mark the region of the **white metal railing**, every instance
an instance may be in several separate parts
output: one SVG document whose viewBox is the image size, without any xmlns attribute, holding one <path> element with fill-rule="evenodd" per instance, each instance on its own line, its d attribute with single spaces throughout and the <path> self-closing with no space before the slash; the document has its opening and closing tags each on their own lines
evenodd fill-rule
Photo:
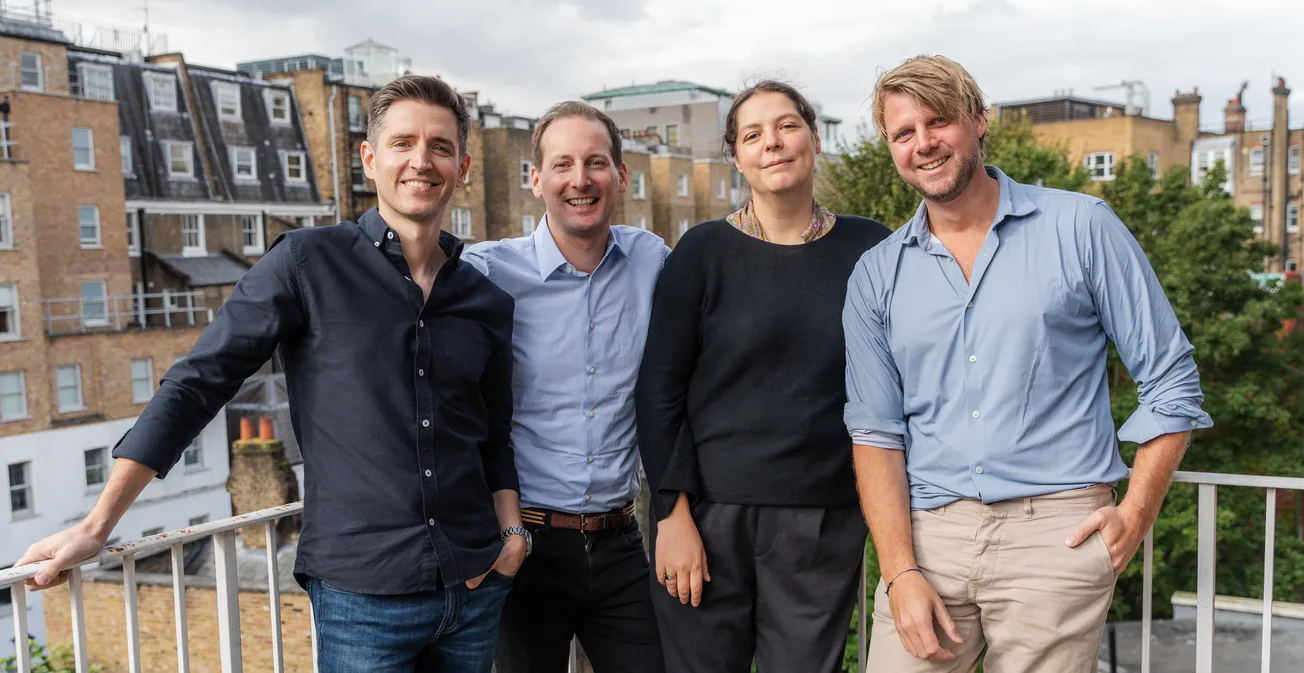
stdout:
<svg viewBox="0 0 1304 673">
<path fill-rule="evenodd" d="M 1271 673 L 1271 635 L 1272 631 L 1276 506 L 1277 490 L 1288 490 L 1304 493 L 1304 478 L 1296 478 L 1196 472 L 1176 472 L 1173 482 L 1197 485 L 1198 491 L 1197 592 L 1196 625 L 1196 673 L 1213 673 L 1217 494 L 1218 486 L 1266 489 L 1266 512 L 1262 625 L 1261 673 Z M 1141 657 L 1141 673 L 1151 673 L 1151 647 L 1153 572 L 1153 529 L 1145 536 L 1142 550 L 1143 570 Z M 868 628 L 866 572 L 863 562 L 857 606 L 858 672 L 867 673 Z"/>
<path fill-rule="evenodd" d="M 205 306 L 203 294 L 199 292 L 177 292 L 165 291 L 160 293 L 93 297 L 46 299 L 42 300 L 44 322 L 47 335 L 52 336 L 107 331 L 121 331 L 128 328 L 207 325 L 213 319 L 213 310 Z"/>
<path fill-rule="evenodd" d="M 82 567 L 120 559 L 122 564 L 127 635 L 128 671 L 134 673 L 155 668 L 142 662 L 137 605 L 136 557 L 170 548 L 179 673 L 190 671 L 188 648 L 183 544 L 212 537 L 214 542 L 220 657 L 222 672 L 230 673 L 242 671 L 241 636 L 236 549 L 236 531 L 247 526 L 263 524 L 267 546 L 268 588 L 273 666 L 276 673 L 284 672 L 281 626 L 280 581 L 277 553 L 277 521 L 302 511 L 302 502 L 297 502 L 110 546 L 100 554 L 84 561 L 70 571 L 69 585 L 74 659 L 77 673 L 89 671 L 83 594 Z M 34 576 L 45 563 L 38 563 L 0 570 L 0 588 L 11 587 L 18 673 L 31 673 L 32 669 L 27 645 L 28 635 L 25 580 Z M 315 671 L 316 635 L 314 626 L 311 636 Z"/>
</svg>

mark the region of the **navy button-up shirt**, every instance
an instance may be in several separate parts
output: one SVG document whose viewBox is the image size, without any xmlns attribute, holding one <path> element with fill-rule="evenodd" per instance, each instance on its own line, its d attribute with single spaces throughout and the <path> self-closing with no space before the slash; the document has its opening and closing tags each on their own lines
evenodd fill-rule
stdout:
<svg viewBox="0 0 1304 673">
<path fill-rule="evenodd" d="M 450 586 L 488 571 L 501 549 L 491 492 L 519 488 L 510 441 L 513 299 L 460 259 L 462 242 L 444 231 L 439 242 L 449 259 L 438 272 L 428 301 L 411 277 L 397 236 L 373 208 L 358 223 L 292 231 L 278 238 L 264 257 L 243 277 L 186 358 L 172 367 L 135 425 L 114 450 L 114 457 L 134 459 L 165 476 L 191 441 L 249 377 L 279 349 L 286 374 L 292 422 L 304 459 L 305 504 L 295 572 L 301 583 L 311 576 L 347 591 L 371 594 L 404 594 Z"/>
<path fill-rule="evenodd" d="M 1210 427 L 1191 347 L 1141 247 L 1106 203 L 1086 195 L 1022 185 L 991 166 L 986 168 L 1000 187 L 999 206 L 968 281 L 946 247 L 931 234 L 923 204 L 911 221 L 862 257 L 850 281 L 844 313 L 848 360 L 846 422 L 856 444 L 905 449 L 912 509 L 932 509 L 965 497 L 992 502 L 1119 481 L 1129 473 L 1118 452 L 1106 378 L 1106 343 L 1111 339 L 1139 388 L 1139 407 L 1117 433 L 1121 440 L 1143 443 L 1163 434 Z"/>
</svg>

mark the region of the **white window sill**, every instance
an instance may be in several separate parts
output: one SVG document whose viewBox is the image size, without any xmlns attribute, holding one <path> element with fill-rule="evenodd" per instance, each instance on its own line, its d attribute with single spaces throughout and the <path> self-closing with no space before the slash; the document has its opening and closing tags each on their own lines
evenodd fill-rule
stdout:
<svg viewBox="0 0 1304 673">
<path fill-rule="evenodd" d="M 177 113 L 178 109 L 175 107 L 158 107 L 151 105 L 150 112 L 158 112 Z"/>
<path fill-rule="evenodd" d="M 0 418 L 0 424 L 9 423 L 14 423 L 26 421 L 31 420 L 31 416 L 27 414 L 13 417 Z"/>
<path fill-rule="evenodd" d="M 18 342 L 27 341 L 30 339 L 28 339 L 20 335 L 0 334 L 0 343 Z"/>
<path fill-rule="evenodd" d="M 265 252 L 265 248 L 261 247 L 248 247 L 243 249 L 243 254 L 246 256 L 262 256 Z"/>
<path fill-rule="evenodd" d="M 192 182 L 197 180 L 193 174 L 169 174 L 168 179 L 173 181 L 177 181 Z"/>
<path fill-rule="evenodd" d="M 74 165 L 74 170 L 78 172 L 99 172 L 94 166 L 78 166 Z"/>
<path fill-rule="evenodd" d="M 204 472 L 208 471 L 208 466 L 201 464 L 200 465 L 184 466 L 184 474 L 195 474 Z"/>
<path fill-rule="evenodd" d="M 141 251 L 137 249 L 135 250 L 129 249 L 128 252 L 129 257 L 138 258 L 141 256 Z"/>
<path fill-rule="evenodd" d="M 83 320 L 83 326 L 88 329 L 105 328 L 109 326 L 109 322 L 106 320 Z"/>
<path fill-rule="evenodd" d="M 123 175 L 124 179 L 136 179 L 137 175 L 133 172 L 124 172 Z"/>
<path fill-rule="evenodd" d="M 365 132 L 365 128 L 361 126 L 350 126 L 349 131 L 353 133 L 361 133 Z"/>
<path fill-rule="evenodd" d="M 83 412 L 88 409 L 83 405 L 80 406 L 64 408 L 59 408 L 57 412 L 59 414 L 65 414 Z"/>
<path fill-rule="evenodd" d="M 13 245 L 0 245 L 0 252 L 9 251 L 15 251 L 20 250 L 19 246 Z"/>
<path fill-rule="evenodd" d="M 219 121 L 227 123 L 234 123 L 243 124 L 244 121 L 242 117 L 225 116 L 219 115 Z"/>
<path fill-rule="evenodd" d="M 273 126 L 291 126 L 293 125 L 292 121 L 288 119 L 282 120 L 274 118 L 269 118 L 269 124 Z"/>
<path fill-rule="evenodd" d="M 288 186 L 303 187 L 308 187 L 308 181 L 305 179 L 294 179 L 286 178 L 285 182 Z"/>
<path fill-rule="evenodd" d="M 101 244 L 90 244 L 82 243 L 80 248 L 84 250 L 104 250 L 104 246 Z"/>
<path fill-rule="evenodd" d="M 204 257 L 208 255 L 206 248 L 182 248 L 182 257 Z"/>
<path fill-rule="evenodd" d="M 133 399 L 131 405 L 145 405 L 149 403 L 151 399 L 139 400 Z"/>
<path fill-rule="evenodd" d="M 13 513 L 11 517 L 11 522 L 17 522 L 35 519 L 38 515 L 32 510 L 25 510 Z"/>
</svg>

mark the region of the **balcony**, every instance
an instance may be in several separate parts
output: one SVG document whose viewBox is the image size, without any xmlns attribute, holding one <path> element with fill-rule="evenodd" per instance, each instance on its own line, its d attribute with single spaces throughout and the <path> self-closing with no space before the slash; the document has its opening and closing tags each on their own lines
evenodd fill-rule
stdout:
<svg viewBox="0 0 1304 673">
<path fill-rule="evenodd" d="M 43 320 L 47 337 L 94 333 L 117 332 L 134 329 L 206 326 L 213 318 L 214 310 L 205 306 L 204 295 L 199 292 L 165 292 L 149 294 L 106 296 L 102 295 L 42 300 Z"/>
<path fill-rule="evenodd" d="M 156 574 L 147 583 L 137 572 L 137 560 L 170 551 L 171 580 L 162 575 L 162 583 L 170 584 L 177 671 L 190 671 L 192 641 L 211 645 L 209 632 L 188 638 L 188 605 L 202 604 L 193 594 L 211 589 L 215 594 L 217 658 L 224 673 L 241 672 L 248 653 L 251 668 L 270 668 L 278 673 L 288 670 L 314 670 L 316 646 L 310 607 L 297 586 L 285 587 L 285 550 L 278 544 L 277 523 L 302 511 L 302 503 L 294 503 L 115 545 L 72 570 L 68 588 L 54 590 L 45 600 L 48 613 L 56 601 L 66 600 L 76 672 L 87 672 L 91 663 L 87 632 L 86 573 L 95 572 L 99 588 L 107 575 L 120 580 L 125 611 L 126 669 L 133 672 L 170 667 L 170 663 L 147 661 L 142 647 L 140 598 L 142 586 L 149 590 L 148 602 L 161 600 Z M 1198 490 L 1198 567 L 1194 605 L 1195 609 L 1194 668 L 1197 673 L 1229 670 L 1225 663 L 1215 668 L 1215 647 L 1227 643 L 1215 635 L 1215 611 L 1226 601 L 1214 593 L 1217 533 L 1216 522 L 1218 488 L 1249 488 L 1263 491 L 1266 499 L 1264 586 L 1260 639 L 1261 672 L 1272 672 L 1274 534 L 1278 491 L 1304 492 L 1304 479 L 1230 474 L 1178 472 L 1174 483 L 1195 485 Z M 1154 548 L 1152 536 L 1147 536 L 1138 560 L 1145 566 L 1139 667 L 1118 667 L 1119 671 L 1154 673 L 1152 608 Z M 12 587 L 12 607 L 17 643 L 27 640 L 27 594 L 21 583 L 35 574 L 39 564 L 0 570 L 0 588 Z M 187 577 L 186 543 L 212 541 L 212 579 Z M 863 573 L 858 600 L 859 672 L 866 673 L 867 595 Z M 244 531 L 245 549 L 236 544 L 240 529 L 260 525 L 266 550 L 254 551 L 248 543 L 257 529 Z M 24 648 L 18 648 L 17 673 L 30 673 L 33 667 Z M 256 616 L 255 620 L 267 633 L 242 628 L 242 614 Z M 282 631 L 286 623 L 296 627 L 288 647 Z M 572 645 L 571 672 L 580 672 L 576 648 Z M 120 574 L 94 569 L 120 564 Z M 102 656 L 119 657 L 118 645 L 106 650 Z M 251 559 L 266 569 L 249 573 Z M 257 597 L 264 589 L 250 584 L 265 582 L 266 599 Z M 286 658 L 286 651 L 301 651 L 300 657 Z M 211 624 L 211 614 L 194 617 Z M 145 629 L 147 636 L 158 637 L 157 630 Z M 1099 670 L 1111 670 L 1104 661 Z"/>
</svg>

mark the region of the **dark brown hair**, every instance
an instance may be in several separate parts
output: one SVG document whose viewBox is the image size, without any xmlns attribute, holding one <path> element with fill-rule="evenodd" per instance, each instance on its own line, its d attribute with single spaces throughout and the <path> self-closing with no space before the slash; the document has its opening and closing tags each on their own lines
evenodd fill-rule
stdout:
<svg viewBox="0 0 1304 673">
<path fill-rule="evenodd" d="M 410 75 L 393 80 L 370 97 L 367 141 L 374 147 L 378 142 L 385 115 L 393 103 L 408 100 L 443 107 L 451 111 L 457 121 L 459 156 L 465 156 L 468 151 L 467 147 L 470 119 L 464 100 L 452 87 L 437 77 Z"/>
<path fill-rule="evenodd" d="M 603 124 L 609 133 L 611 145 L 611 157 L 616 167 L 620 166 L 623 161 L 623 155 L 619 128 L 611 118 L 603 112 L 592 106 L 579 101 L 565 101 L 551 106 L 537 121 L 532 137 L 532 153 L 534 165 L 539 167 L 542 162 L 542 139 L 547 129 L 553 122 L 564 118 L 579 117 L 597 121 Z"/>
<path fill-rule="evenodd" d="M 790 85 L 776 80 L 767 80 L 759 82 L 736 95 L 726 117 L 723 149 L 726 156 L 731 157 L 735 156 L 738 130 L 737 114 L 742 105 L 753 96 L 762 93 L 780 93 L 790 99 L 796 106 L 799 114 L 813 134 L 817 134 L 817 117 L 814 107 L 803 95 Z"/>
</svg>

